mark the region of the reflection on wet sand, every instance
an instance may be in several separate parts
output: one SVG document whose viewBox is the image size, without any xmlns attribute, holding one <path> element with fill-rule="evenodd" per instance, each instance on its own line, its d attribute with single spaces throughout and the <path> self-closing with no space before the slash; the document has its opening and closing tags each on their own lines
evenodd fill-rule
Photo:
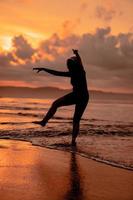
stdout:
<svg viewBox="0 0 133 200">
<path fill-rule="evenodd" d="M 116 199 L 125 200 L 129 200 L 133 199 L 132 187 L 133 185 L 133 175 L 131 171 L 116 168 L 87 159 L 83 158 L 76 154 L 77 149 L 72 149 L 71 153 L 58 151 L 32 146 L 30 143 L 10 140 L 0 140 L 0 200 L 34 200 L 32 199 L 39 200 L 104 200 L 108 199 L 112 200 Z"/>
<path fill-rule="evenodd" d="M 72 148 L 70 163 L 70 184 L 69 182 L 70 187 L 67 192 L 64 198 L 64 200 L 83 200 L 83 188 L 80 175 L 79 170 L 78 162 L 77 161 L 76 152 L 77 148 L 75 147 Z"/>
<path fill-rule="evenodd" d="M 2 183 L 0 180 L 0 194 L 4 200 L 8 200 L 10 197 L 13 200 L 17 200 L 17 196 L 23 196 L 23 200 L 29 200 L 35 197 L 41 200 L 45 199 L 46 200 L 52 200 L 50 199 L 59 200 L 83 200 L 83 189 L 80 175 L 80 171 L 76 154 L 76 147 L 72 148 L 72 152 L 70 154 L 68 153 L 56 151 L 53 154 L 53 151 L 45 149 L 45 151 L 37 147 L 32 147 L 29 143 L 25 142 L 14 141 L 8 140 L 1 140 L 1 144 L 0 146 L 3 150 L 1 150 L 0 155 L 1 158 L 0 167 L 1 165 L 0 172 Z M 25 192 L 22 192 L 21 189 L 25 189 Z M 26 187 L 29 187 L 27 192 Z"/>
<path fill-rule="evenodd" d="M 61 157 L 58 157 L 59 163 L 60 161 L 60 165 L 56 166 L 56 162 L 55 159 L 51 160 L 50 161 L 50 165 L 47 164 L 49 163 L 43 162 L 44 158 L 46 162 L 46 158 L 45 155 L 40 159 L 37 160 L 36 167 L 38 173 L 35 176 L 36 182 L 41 183 L 43 185 L 44 189 L 43 188 L 44 195 L 48 194 L 49 198 L 49 199 L 66 200 L 83 200 L 83 187 L 81 178 L 80 173 L 80 171 L 76 154 L 77 147 L 74 147 L 70 150 L 72 150 L 70 154 L 66 154 L 67 157 L 65 159 Z M 43 192 L 42 195 L 43 197 Z"/>
</svg>

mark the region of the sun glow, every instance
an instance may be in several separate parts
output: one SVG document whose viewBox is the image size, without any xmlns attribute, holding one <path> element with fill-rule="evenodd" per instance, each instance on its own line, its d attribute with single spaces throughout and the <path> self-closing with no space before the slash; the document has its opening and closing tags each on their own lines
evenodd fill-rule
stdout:
<svg viewBox="0 0 133 200">
<path fill-rule="evenodd" d="M 7 51 L 11 49 L 12 45 L 12 37 L 10 36 L 2 36 L 1 41 L 2 44 L 1 45 L 3 50 L 7 50 Z"/>
</svg>

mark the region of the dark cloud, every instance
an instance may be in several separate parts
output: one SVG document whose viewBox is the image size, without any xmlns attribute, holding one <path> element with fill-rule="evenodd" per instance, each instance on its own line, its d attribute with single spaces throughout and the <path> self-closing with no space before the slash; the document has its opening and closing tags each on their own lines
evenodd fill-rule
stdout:
<svg viewBox="0 0 133 200">
<path fill-rule="evenodd" d="M 7 67 L 9 66 L 11 62 L 17 62 L 12 53 L 10 52 L 6 53 L 8 52 L 3 52 L 1 53 L 0 54 L 0 66 Z"/>
<path fill-rule="evenodd" d="M 133 55 L 133 34 L 131 33 L 130 33 L 126 35 L 124 34 L 120 34 L 119 36 L 120 46 L 122 53 L 126 56 L 128 57 L 126 58 L 132 59 Z"/>
<path fill-rule="evenodd" d="M 13 80 L 24 81 L 36 85 L 48 85 L 69 86 L 69 80 L 63 78 L 59 78 L 49 75 L 45 73 L 36 74 L 32 72 L 32 66 L 38 66 L 42 67 L 47 66 L 54 69 L 63 70 L 61 71 L 67 70 L 66 65 L 66 59 L 72 55 L 71 48 L 78 48 L 84 63 L 86 72 L 89 79 L 89 84 L 90 88 L 104 89 L 109 90 L 116 90 L 133 91 L 133 81 L 132 77 L 133 71 L 133 33 L 121 33 L 116 36 L 112 35 L 110 27 L 106 28 L 98 28 L 94 34 L 90 33 L 87 33 L 80 36 L 74 35 L 70 35 L 65 38 L 60 38 L 59 35 L 55 34 L 48 39 L 41 42 L 37 49 L 33 49 L 26 39 L 21 36 L 14 38 L 15 43 L 15 52 L 5 53 L 0 53 L 0 76 L 1 80 Z M 23 60 L 23 64 L 18 62 L 16 59 L 16 56 Z"/>
<path fill-rule="evenodd" d="M 35 51 L 25 38 L 21 35 L 19 36 L 14 37 L 13 42 L 14 51 L 17 57 L 21 59 L 30 59 L 35 52 Z"/>
<path fill-rule="evenodd" d="M 56 50 L 56 54 L 59 48 L 63 48 L 67 49 L 73 47 L 71 46 L 75 46 L 78 45 L 79 41 L 79 36 L 74 35 L 74 33 L 72 36 L 72 34 L 64 38 L 60 38 L 57 34 L 53 34 L 52 37 L 51 37 L 47 40 L 43 41 L 40 43 L 40 47 L 38 48 L 40 48 L 46 52 L 51 54 L 54 52 L 51 50 Z"/>
</svg>

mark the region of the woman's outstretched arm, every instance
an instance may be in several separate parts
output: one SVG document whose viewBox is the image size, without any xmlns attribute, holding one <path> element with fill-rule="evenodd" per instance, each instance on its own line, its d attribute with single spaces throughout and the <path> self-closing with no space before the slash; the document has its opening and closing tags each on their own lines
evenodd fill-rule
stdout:
<svg viewBox="0 0 133 200">
<path fill-rule="evenodd" d="M 53 70 L 46 68 L 33 68 L 33 70 L 37 70 L 37 74 L 38 73 L 41 71 L 46 71 L 46 72 L 51 74 L 57 76 L 70 77 L 70 72 L 69 71 L 65 72 L 64 72 Z"/>
</svg>

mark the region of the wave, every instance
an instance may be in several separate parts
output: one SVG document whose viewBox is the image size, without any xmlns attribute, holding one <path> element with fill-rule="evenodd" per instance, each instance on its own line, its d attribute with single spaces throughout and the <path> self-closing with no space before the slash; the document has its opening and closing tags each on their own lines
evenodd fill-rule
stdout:
<svg viewBox="0 0 133 200">
<path fill-rule="evenodd" d="M 70 152 L 75 151 L 76 153 L 77 154 L 83 157 L 90 159 L 116 167 L 117 167 L 133 171 L 133 161 L 129 163 L 128 161 L 126 164 L 126 157 L 124 157 L 125 161 L 123 160 L 120 161 L 120 160 L 114 157 L 113 156 L 111 160 L 110 158 L 110 154 L 107 158 L 107 153 L 101 155 L 96 152 L 98 151 L 93 152 L 92 153 L 90 149 L 88 152 L 83 150 L 83 149 L 78 148 L 78 146 L 76 147 L 72 147 L 66 138 L 63 139 L 63 142 L 59 143 L 56 143 L 54 139 L 52 141 L 53 136 L 53 132 L 49 135 L 50 139 L 48 140 L 47 136 L 48 132 L 42 132 L 41 134 L 43 137 L 41 142 L 41 138 L 38 139 L 40 140 L 36 140 L 36 138 L 33 139 L 32 137 L 30 138 L 29 136 L 23 135 L 20 136 L 18 132 L 15 132 L 17 133 L 13 135 L 9 134 L 8 135 L 0 134 L 0 138 L 3 139 L 15 139 L 28 141 L 32 143 L 33 145 L 53 149 Z M 58 134 L 54 134 L 54 136 L 56 135 L 58 141 L 59 139 Z M 84 147 L 84 143 L 83 142 L 82 147 Z M 45 139 L 44 139 L 44 135 L 47 138 Z M 37 138 L 38 136 L 37 130 L 37 133 Z M 121 153 L 120 151 L 119 153 Z"/>
<path fill-rule="evenodd" d="M 112 160 L 106 159 L 97 155 L 94 154 L 96 153 L 86 153 L 79 150 L 78 149 L 77 147 L 72 147 L 70 143 L 63 144 L 61 143 L 54 143 L 56 144 L 47 145 L 43 146 L 51 149 L 54 149 L 63 151 L 74 152 L 72 151 L 77 152 L 75 153 L 83 157 L 94 160 L 98 162 L 104 163 L 105 164 L 110 165 L 114 167 L 117 167 L 133 171 L 133 166 L 132 164 L 128 164 L 120 162 L 119 162 Z M 33 145 L 37 145 L 35 144 L 33 143 Z M 42 146 L 41 144 L 40 146 Z"/>
<path fill-rule="evenodd" d="M 0 112 L 0 115 L 12 115 L 25 116 L 26 117 L 27 116 L 34 117 L 38 117 L 39 118 L 44 116 L 44 114 L 39 114 L 41 113 L 37 114 L 30 113 L 16 112 L 18 113 L 10 112 Z M 51 119 L 60 120 L 71 120 L 74 118 L 70 117 L 63 117 L 55 116 Z M 87 121 L 89 120 L 85 118 L 83 118 L 80 120 Z M 91 119 L 91 121 L 97 121 L 97 119 Z"/>
<path fill-rule="evenodd" d="M 0 125 L 20 125 L 30 123 L 28 122 L 0 122 Z"/>
<path fill-rule="evenodd" d="M 29 113 L 24 113 L 20 112 L 16 114 L 22 116 L 27 116 L 36 117 L 40 116 L 40 115 Z"/>
<path fill-rule="evenodd" d="M 36 108 L 38 107 L 28 107 L 14 106 L 0 106 L 0 109 L 3 110 L 27 110 L 25 111 L 30 110 L 46 110 L 48 109 L 44 106 L 45 107 Z"/>
<path fill-rule="evenodd" d="M 9 112 L 1 112 L 0 115 L 11 115 L 18 116 L 16 115 L 20 116 L 24 116 L 27 117 L 25 116 L 29 117 L 27 116 L 34 117 L 41 117 L 43 115 L 29 113 L 24 113 L 20 112 L 16 113 L 11 112 L 13 113 Z"/>
<path fill-rule="evenodd" d="M 5 125 L 13 125 L 12 129 L 10 130 L 11 126 L 9 129 L 7 127 L 6 130 L 0 130 L 0 136 L 1 134 L 4 135 L 15 136 L 17 133 L 18 137 L 21 137 L 25 136 L 32 137 L 40 137 L 44 136 L 46 137 L 50 137 L 52 136 L 54 138 L 58 136 L 58 137 L 69 136 L 72 128 L 72 121 L 64 121 L 66 120 L 60 121 L 61 120 L 57 121 L 51 120 L 45 128 L 43 128 L 40 126 L 32 123 L 32 121 L 18 121 L 13 122 L 9 121 L 10 122 L 4 121 L 6 122 L 0 122 L 1 128 Z M 113 125 L 109 127 L 107 126 L 109 125 L 104 125 L 100 126 L 95 124 L 85 124 L 83 122 L 80 128 L 80 135 L 83 136 L 120 136 L 125 137 L 127 136 L 132 137 L 133 135 L 133 125 Z M 23 125 L 25 125 L 27 124 L 28 126 L 23 127 Z M 20 125 L 18 131 L 18 127 L 17 125 Z M 22 124 L 22 128 L 21 126 Z"/>
<path fill-rule="evenodd" d="M 33 108 L 25 107 L 12 106 L 14 105 L 10 106 L 0 106 L 0 109 L 8 110 L 6 109 L 13 110 L 31 110 Z"/>
<path fill-rule="evenodd" d="M 106 122 L 103 122 L 103 120 L 95 119 L 87 119 L 83 118 L 81 121 L 81 125 L 80 130 L 81 134 L 86 135 L 91 135 L 89 134 L 96 135 L 108 135 L 129 136 L 133 136 L 133 123 L 121 123 L 117 122 L 110 124 L 109 125 L 110 121 L 106 120 Z M 35 129 L 35 125 L 37 128 L 37 125 L 33 124 L 32 125 L 32 121 L 38 121 L 42 119 L 43 118 L 43 114 L 39 114 L 27 113 L 20 112 L 16 113 L 5 113 L 8 115 L 14 115 L 22 117 L 21 122 L 19 118 L 17 122 L 17 120 L 14 116 L 13 119 L 14 120 L 4 121 L 0 122 L 1 128 L 5 125 L 15 125 L 11 128 L 15 130 L 17 127 L 14 126 L 20 125 L 20 126 L 19 129 L 23 131 L 23 127 L 21 127 L 21 125 L 28 124 L 30 124 L 27 126 L 33 127 L 33 134 L 36 130 Z M 68 127 L 72 127 L 72 118 L 70 117 L 64 117 L 54 116 L 49 122 L 47 127 L 46 125 L 45 130 L 48 127 L 51 132 L 56 129 L 58 133 L 58 135 L 62 135 L 64 134 L 62 130 L 64 130 L 66 136 L 67 132 L 66 131 Z M 29 132 L 29 127 L 25 126 L 25 131 Z M 28 117 L 28 122 L 27 120 Z"/>
</svg>

